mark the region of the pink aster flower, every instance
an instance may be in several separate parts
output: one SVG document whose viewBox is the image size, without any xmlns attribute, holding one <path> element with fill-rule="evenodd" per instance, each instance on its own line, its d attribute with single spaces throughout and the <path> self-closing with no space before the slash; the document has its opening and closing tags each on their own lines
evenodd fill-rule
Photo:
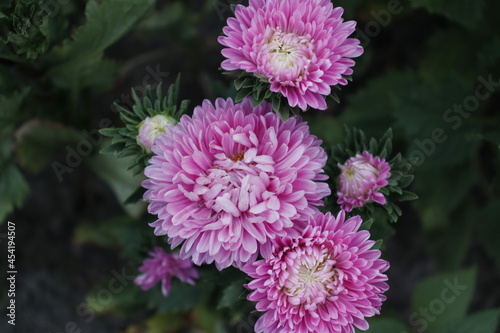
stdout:
<svg viewBox="0 0 500 333">
<path fill-rule="evenodd" d="M 295 116 L 284 122 L 273 112 L 270 103 L 264 103 L 255 109 L 251 105 L 251 100 L 245 99 L 241 104 L 233 104 L 232 100 L 218 99 L 214 105 L 205 100 L 202 105 L 196 108 L 192 117 L 183 116 L 170 135 L 160 137 L 152 148 L 155 155 L 149 161 L 151 165 L 144 170 L 148 179 L 142 183 L 147 190 L 144 197 L 150 203 L 149 212 L 158 216 L 158 220 L 152 224 L 156 235 L 167 235 L 173 248 L 183 243 L 180 253 L 183 258 L 191 257 L 196 265 L 215 262 L 219 269 L 234 265 L 239 267 L 244 263 L 255 260 L 260 252 L 264 255 L 269 252 L 268 240 L 296 233 L 306 224 L 308 215 L 314 214 L 317 210 L 314 206 L 322 205 L 322 198 L 330 194 L 327 183 L 319 182 L 328 178 L 322 173 L 327 157 L 325 152 L 320 146 L 321 141 L 309 133 L 308 125 Z"/>
<path fill-rule="evenodd" d="M 342 209 L 349 212 L 356 207 L 361 207 L 366 203 L 372 201 L 384 205 L 386 201 L 385 195 L 377 191 L 389 184 L 387 180 L 391 177 L 389 163 L 384 159 L 372 156 L 369 152 L 366 151 L 351 158 L 343 165 L 339 164 L 341 171 L 338 181 L 337 203 L 340 204 Z"/>
<path fill-rule="evenodd" d="M 137 138 L 137 142 L 147 151 L 151 151 L 151 148 L 156 139 L 160 136 L 166 134 L 170 133 L 170 128 L 178 122 L 173 118 L 168 116 L 160 115 L 160 114 L 153 117 L 149 117 L 145 118 L 143 122 L 139 125 L 139 130 Z"/>
<path fill-rule="evenodd" d="M 146 290 L 152 288 L 160 280 L 162 292 L 165 297 L 167 296 L 171 287 L 171 278 L 176 277 L 182 282 L 194 285 L 195 283 L 194 279 L 198 279 L 199 275 L 197 271 L 189 260 L 181 259 L 177 253 L 166 253 L 159 247 L 155 247 L 154 251 L 149 252 L 151 258 L 145 259 L 142 266 L 138 270 L 144 274 L 139 275 L 134 281 L 135 284 L 140 285 L 142 290 Z"/>
<path fill-rule="evenodd" d="M 271 257 L 248 264 L 242 269 L 253 279 L 246 287 L 251 290 L 248 299 L 257 302 L 256 307 L 258 311 L 265 312 L 257 322 L 255 328 L 256 333 L 307 333 L 311 332 L 332 333 L 354 333 L 354 327 L 366 331 L 369 327 L 365 318 L 379 314 L 382 303 L 386 298 L 383 293 L 388 290 L 387 277 L 384 273 L 389 267 L 388 261 L 380 260 L 380 250 L 370 250 L 375 241 L 368 240 L 370 235 L 368 231 L 358 231 L 362 221 L 358 215 L 344 222 L 345 214 L 342 210 L 336 218 L 329 213 L 325 215 L 320 213 L 310 219 L 309 224 L 303 231 L 300 237 L 292 238 L 288 237 L 277 239 L 274 243 Z"/>
<path fill-rule="evenodd" d="M 345 77 L 353 73 L 351 68 L 355 63 L 351 58 L 357 57 L 363 53 L 363 49 L 359 44 L 359 40 L 347 37 L 354 32 L 356 23 L 352 21 L 344 22 L 342 17 L 343 9 L 339 7 L 334 8 L 330 0 L 249 0 L 249 7 L 237 6 L 234 18 L 229 18 L 223 31 L 226 36 L 219 37 L 219 42 L 227 47 L 221 51 L 227 59 L 222 62 L 222 68 L 226 70 L 241 70 L 251 73 L 270 84 L 270 90 L 281 94 L 286 97 L 291 108 L 297 106 L 304 110 L 309 106 L 324 110 L 327 106 L 324 96 L 331 94 L 331 85 L 347 85 Z"/>
</svg>

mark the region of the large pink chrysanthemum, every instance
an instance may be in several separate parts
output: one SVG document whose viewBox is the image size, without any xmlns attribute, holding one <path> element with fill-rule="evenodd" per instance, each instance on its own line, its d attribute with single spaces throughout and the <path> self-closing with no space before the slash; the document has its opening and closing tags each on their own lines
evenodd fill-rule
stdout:
<svg viewBox="0 0 500 333">
<path fill-rule="evenodd" d="M 384 195 L 377 190 L 388 185 L 388 180 L 391 176 L 389 163 L 379 157 L 375 157 L 365 150 L 362 154 L 358 154 L 347 161 L 342 165 L 338 165 L 341 171 L 338 181 L 338 189 L 337 193 L 338 199 L 337 203 L 340 204 L 342 209 L 348 212 L 357 207 L 361 207 L 368 202 L 375 202 L 383 205 L 387 202 Z"/>
<path fill-rule="evenodd" d="M 306 224 L 307 216 L 317 211 L 314 207 L 322 204 L 321 199 L 330 194 L 327 184 L 320 181 L 328 178 L 321 172 L 327 160 L 326 152 L 320 147 L 321 141 L 309 134 L 308 126 L 297 117 L 293 117 L 284 123 L 272 110 L 270 104 L 265 103 L 254 109 L 249 98 L 236 105 L 230 100 L 217 99 L 215 106 L 205 100 L 201 107 L 195 108 L 193 117 L 184 116 L 170 134 L 160 137 L 152 148 L 154 155 L 144 173 L 149 179 L 143 182 L 143 186 L 148 189 L 144 198 L 150 202 L 149 212 L 158 216 L 158 220 L 152 224 L 157 235 L 168 235 L 173 248 L 183 243 L 180 254 L 185 258 L 192 257 L 194 264 L 210 263 L 214 261 L 219 269 L 234 265 L 239 267 L 244 263 L 255 260 L 260 251 L 264 256 L 269 250 L 267 243 L 271 239 L 297 233 Z"/>
<path fill-rule="evenodd" d="M 149 253 L 151 258 L 145 259 L 142 266 L 138 270 L 144 274 L 139 275 L 134 281 L 134 283 L 141 286 L 141 289 L 146 290 L 152 288 L 157 282 L 161 281 L 162 294 L 167 297 L 171 286 L 171 281 L 172 277 L 176 277 L 181 281 L 192 285 L 196 284 L 194 280 L 199 277 L 198 271 L 193 266 L 191 261 L 187 260 L 181 259 L 177 253 L 170 254 L 165 252 L 159 247 L 155 247 L 154 252 L 153 251 Z"/>
<path fill-rule="evenodd" d="M 221 51 L 227 59 L 222 62 L 222 68 L 226 70 L 241 70 L 251 73 L 265 81 L 270 83 L 270 90 L 281 94 L 287 98 L 290 106 L 297 106 L 304 110 L 309 106 L 318 109 L 326 109 L 327 105 L 324 97 L 331 93 L 331 85 L 346 85 L 347 81 L 344 76 L 352 75 L 352 67 L 355 63 L 351 58 L 358 57 L 364 50 L 359 44 L 359 40 L 347 37 L 354 32 L 356 23 L 352 21 L 344 22 L 342 17 L 343 9 L 339 7 L 334 8 L 330 0 L 250 0 L 248 8 L 240 5 L 235 10 L 235 18 L 229 18 L 223 31 L 226 36 L 219 37 L 219 42 L 227 47 Z"/>
<path fill-rule="evenodd" d="M 381 253 L 377 250 L 370 250 L 374 243 L 369 239 L 369 231 L 358 231 L 362 221 L 358 215 L 344 222 L 345 215 L 343 211 L 335 218 L 330 213 L 320 214 L 310 218 L 310 224 L 304 230 L 301 237 L 293 238 L 287 237 L 275 240 L 271 258 L 247 264 L 243 269 L 253 280 L 246 287 L 253 291 L 247 299 L 257 302 L 256 309 L 266 313 L 256 322 L 255 331 L 259 333 L 354 333 L 354 327 L 364 330 L 368 329 L 368 324 L 365 318 L 379 314 L 382 302 L 387 298 L 382 294 L 388 289 L 385 272 L 389 266 L 388 262 L 379 259 Z"/>
</svg>

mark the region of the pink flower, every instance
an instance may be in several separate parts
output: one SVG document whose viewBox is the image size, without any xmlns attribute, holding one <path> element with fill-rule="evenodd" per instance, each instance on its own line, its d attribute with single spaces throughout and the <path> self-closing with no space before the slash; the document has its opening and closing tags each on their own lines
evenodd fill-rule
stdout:
<svg viewBox="0 0 500 333">
<path fill-rule="evenodd" d="M 354 333 L 354 327 L 365 331 L 369 326 L 365 318 L 379 314 L 382 302 L 387 298 L 382 294 L 388 289 L 385 272 L 389 266 L 388 262 L 379 259 L 381 253 L 377 250 L 370 250 L 375 241 L 368 240 L 370 235 L 368 231 L 358 231 L 362 221 L 358 215 L 344 222 L 345 214 L 342 210 L 336 218 L 329 213 L 325 215 L 320 213 L 310 218 L 309 224 L 303 231 L 301 236 L 295 238 L 287 237 L 275 240 L 270 258 L 247 264 L 243 270 L 253 279 L 246 287 L 252 291 L 247 299 L 258 302 L 255 309 L 266 313 L 256 322 L 255 331 L 259 333 L 306 333 L 310 332 L 333 333 Z"/>
<path fill-rule="evenodd" d="M 383 205 L 387 202 L 385 196 L 377 190 L 388 185 L 388 180 L 391 176 L 389 163 L 384 159 L 377 157 L 373 157 L 369 152 L 365 151 L 361 154 L 358 154 L 354 157 L 350 158 L 345 164 L 339 165 L 341 172 L 338 182 L 337 203 L 340 204 L 342 209 L 349 212 L 356 207 L 361 207 L 366 203 L 372 201 Z"/>
<path fill-rule="evenodd" d="M 162 135 L 170 133 L 170 128 L 178 122 L 173 118 L 159 114 L 151 118 L 147 116 L 144 120 L 139 126 L 139 132 L 137 138 L 137 142 L 147 151 L 151 151 L 151 148 L 157 138 Z"/>
<path fill-rule="evenodd" d="M 221 51 L 227 59 L 222 62 L 222 68 L 226 70 L 242 70 L 250 73 L 270 84 L 270 90 L 281 94 L 288 99 L 290 107 L 298 106 L 303 110 L 310 106 L 316 109 L 326 109 L 327 105 L 324 97 L 331 93 L 331 85 L 346 85 L 347 81 L 345 77 L 353 73 L 352 67 L 355 63 L 351 58 L 357 57 L 363 53 L 363 49 L 359 44 L 359 40 L 347 37 L 354 32 L 356 23 L 352 21 L 344 22 L 342 17 L 343 9 L 339 7 L 334 8 L 330 0 L 249 0 L 249 7 L 237 6 L 234 18 L 229 18 L 223 31 L 226 36 L 219 37 L 219 42 L 227 47 Z"/>
<path fill-rule="evenodd" d="M 191 261 L 187 260 L 181 259 L 177 253 L 166 253 L 159 247 L 155 247 L 154 252 L 153 251 L 149 253 L 152 258 L 145 259 L 142 266 L 138 270 L 144 274 L 139 275 L 134 281 L 135 284 L 140 285 L 142 290 L 146 290 L 152 288 L 157 282 L 161 280 L 162 292 L 165 297 L 167 296 L 171 287 L 171 277 L 176 277 L 181 281 L 193 285 L 195 284 L 194 280 L 200 276 L 197 271 L 192 265 Z"/>
<path fill-rule="evenodd" d="M 150 203 L 149 212 L 158 216 L 158 220 L 152 224 L 156 235 L 167 235 L 173 248 L 183 243 L 180 253 L 183 258 L 191 257 L 196 265 L 215 262 L 219 269 L 234 265 L 238 267 L 257 258 L 259 252 L 264 255 L 269 252 L 269 239 L 297 234 L 307 221 L 307 216 L 316 212 L 315 206 L 322 205 L 322 198 L 330 194 L 327 184 L 319 181 L 328 179 L 322 173 L 327 157 L 317 138 L 309 134 L 308 125 L 295 116 L 284 122 L 273 112 L 270 103 L 265 103 L 254 109 L 249 98 L 239 104 L 233 104 L 232 100 L 218 99 L 214 105 L 205 100 L 201 106 L 195 108 L 193 117 L 184 116 L 168 137 L 162 136 L 152 148 L 154 155 L 144 173 L 149 179 L 142 183 L 147 190 L 144 197 Z"/>
</svg>

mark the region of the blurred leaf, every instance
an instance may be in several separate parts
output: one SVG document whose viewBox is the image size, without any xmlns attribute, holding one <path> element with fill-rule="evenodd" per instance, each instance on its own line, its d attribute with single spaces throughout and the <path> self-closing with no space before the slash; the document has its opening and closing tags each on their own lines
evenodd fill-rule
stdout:
<svg viewBox="0 0 500 333">
<path fill-rule="evenodd" d="M 460 321 L 459 323 L 452 326 L 454 328 L 447 330 L 443 330 L 442 333 L 493 333 L 497 332 L 498 323 L 500 314 L 500 309 L 493 309 L 480 312 L 472 315 Z"/>
<path fill-rule="evenodd" d="M 343 140 L 343 136 L 344 130 L 342 122 L 335 118 L 325 115 L 319 114 L 321 115 L 311 116 L 305 113 L 304 120 L 308 123 L 311 133 L 315 135 L 324 142 L 324 146 L 329 146 L 337 144 Z"/>
<path fill-rule="evenodd" d="M 500 222 L 499 218 L 500 214 L 500 200 L 490 202 L 481 212 L 477 220 L 478 240 L 487 252 L 496 262 L 500 269 L 500 243 L 498 240 L 498 235 L 500 235 Z"/>
<path fill-rule="evenodd" d="M 477 182 L 477 174 L 468 162 L 453 168 L 437 168 L 426 166 L 421 166 L 416 169 L 415 173 L 414 190 L 418 193 L 426 194 L 420 196 L 419 200 L 414 202 L 416 209 L 419 213 L 425 230 L 431 230 L 448 226 L 450 222 L 450 214 L 469 194 L 472 187 Z M 431 192 L 428 188 L 432 188 Z"/>
<path fill-rule="evenodd" d="M 471 241 L 471 235 L 475 226 L 477 225 L 477 213 L 475 205 L 471 201 L 467 200 L 451 213 L 448 213 L 449 219 L 453 222 L 448 227 L 439 229 L 433 229 L 426 233 L 427 244 L 426 248 L 439 263 L 440 268 L 446 270 L 455 270 L 462 266 L 470 247 Z"/>
<path fill-rule="evenodd" d="M 405 72 L 398 72 L 394 71 L 370 80 L 366 86 L 360 88 L 358 92 L 347 97 L 347 105 L 340 117 L 338 121 L 345 124 L 350 127 L 355 127 L 362 128 L 367 135 L 377 137 L 387 129 L 387 124 L 394 123 L 393 113 L 395 108 L 391 100 L 391 96 L 396 95 L 404 95 L 407 91 L 411 91 L 413 86 L 418 83 L 418 80 L 413 72 L 409 71 Z"/>
<path fill-rule="evenodd" d="M 410 324 L 417 330 L 424 331 L 430 333 L 436 333 L 440 332 L 448 326 L 462 320 L 465 316 L 474 292 L 476 281 L 476 268 L 469 269 L 450 273 L 434 275 L 419 282 L 413 291 L 411 303 L 411 308 L 413 312 L 410 318 Z"/>
<path fill-rule="evenodd" d="M 223 290 L 222 295 L 217 307 L 219 309 L 227 307 L 230 308 L 241 299 L 241 295 L 244 293 L 244 289 L 243 285 L 245 282 L 245 280 L 236 280 L 229 285 Z"/>
<path fill-rule="evenodd" d="M 74 143 L 82 139 L 82 134 L 71 128 L 65 127 L 58 124 L 35 120 L 23 125 L 17 132 L 19 137 L 17 144 L 17 156 L 21 166 L 33 172 L 40 172 L 52 160 L 54 151 L 70 143 Z"/>
<path fill-rule="evenodd" d="M 195 309 L 193 316 L 193 320 L 196 327 L 201 329 L 205 332 L 210 333 L 228 333 L 224 326 L 224 323 L 220 314 L 220 313 L 216 312 L 212 307 L 208 306 L 200 306 Z"/>
<path fill-rule="evenodd" d="M 169 293 L 168 297 L 164 297 L 160 291 L 158 286 L 152 289 L 148 298 L 150 306 L 155 308 L 161 312 L 184 312 L 192 309 L 198 305 L 206 301 L 212 292 L 214 291 L 215 285 L 209 277 L 214 274 L 210 273 L 201 272 L 201 276 L 194 286 L 181 282 L 174 278 L 172 282 L 172 287 Z"/>
<path fill-rule="evenodd" d="M 130 258 L 139 253 L 142 243 L 151 232 L 149 225 L 144 221 L 138 221 L 128 216 L 122 216 L 117 218 L 94 221 L 83 222 L 78 225 L 74 232 L 74 239 L 77 244 L 88 243 L 96 244 L 101 246 L 116 247 L 121 248 L 120 253 L 123 257 Z"/>
<path fill-rule="evenodd" d="M 459 82 L 463 87 L 468 87 L 478 74 L 478 68 L 474 65 L 476 62 L 476 51 L 478 47 L 477 37 L 464 31 L 455 27 L 451 27 L 445 30 L 440 30 L 430 37 L 427 43 L 427 51 L 425 56 L 420 63 L 420 69 L 419 73 L 430 83 L 443 77 L 453 78 Z M 470 47 L 463 48 L 465 42 Z"/>
<path fill-rule="evenodd" d="M 487 72 L 493 69 L 498 62 L 500 58 L 500 36 L 496 36 L 485 44 L 478 54 L 478 65 L 480 69 L 483 73 Z"/>
<path fill-rule="evenodd" d="M 399 124 L 404 128 L 411 143 L 409 149 L 410 162 L 419 165 L 423 163 L 449 166 L 459 164 L 469 157 L 473 156 L 479 147 L 480 141 L 474 135 L 480 132 L 474 118 L 474 110 L 467 113 L 462 104 L 467 97 L 471 96 L 472 92 L 465 88 L 455 79 L 442 76 L 439 80 L 427 84 L 416 77 L 414 85 L 403 93 L 392 96 L 396 116 Z M 465 115 L 455 112 L 460 106 Z"/>
<path fill-rule="evenodd" d="M 86 161 L 94 172 L 111 187 L 116 196 L 119 203 L 123 205 L 124 210 L 130 215 L 137 218 L 145 211 L 146 202 L 140 201 L 133 204 L 129 204 L 125 205 L 124 202 L 137 190 L 145 176 L 141 175 L 134 176 L 133 171 L 127 169 L 134 157 L 126 157 L 119 159 L 112 155 L 106 155 L 98 154 L 86 159 Z"/>
<path fill-rule="evenodd" d="M 30 91 L 29 87 L 26 87 L 21 90 L 16 92 L 10 96 L 0 95 L 0 103 L 1 107 L 0 118 L 0 130 L 4 131 L 3 130 L 10 125 L 15 122 L 20 113 L 19 109 L 23 101 Z"/>
<path fill-rule="evenodd" d="M 442 15 L 461 24 L 470 29 L 474 29 L 481 18 L 485 2 L 484 0 L 469 1 L 471 0 L 413 0 L 411 5 L 415 8 L 426 8 L 430 13 Z"/>
<path fill-rule="evenodd" d="M 407 327 L 402 323 L 396 319 L 380 318 L 368 319 L 370 327 L 367 332 L 370 333 L 402 333 L 408 331 Z M 361 331 L 356 329 L 356 332 L 363 332 Z"/>
<path fill-rule="evenodd" d="M 87 3 L 85 14 L 87 20 L 85 24 L 78 28 L 71 39 L 65 41 L 63 45 L 55 48 L 46 56 L 46 60 L 55 64 L 47 74 L 48 78 L 60 88 L 70 90 L 72 104 L 76 105 L 76 95 L 81 88 L 88 86 L 95 90 L 100 86 L 108 86 L 112 81 L 117 68 L 116 64 L 102 59 L 104 50 L 118 40 L 134 26 L 137 22 L 152 6 L 155 0 L 108 0 L 103 2 L 92 0 Z"/>
<path fill-rule="evenodd" d="M 132 281 L 118 287 L 110 288 L 110 281 L 117 280 L 113 276 L 109 276 L 109 279 L 87 295 L 86 304 L 89 309 L 99 314 L 110 313 L 121 315 L 125 315 L 130 312 L 137 311 L 141 301 L 144 298 L 143 291 L 134 285 Z"/>
<path fill-rule="evenodd" d="M 176 314 L 158 314 L 148 319 L 146 323 L 147 329 L 146 333 L 164 333 L 175 332 L 182 326 L 184 322 L 184 318 Z"/>
<path fill-rule="evenodd" d="M 7 215 L 15 208 L 19 208 L 22 204 L 29 191 L 29 187 L 23 176 L 14 164 L 10 161 L 0 161 L 0 191 L 2 198 L 0 201 L 0 223 L 2 223 Z"/>
<path fill-rule="evenodd" d="M 68 39 L 61 47 L 55 49 L 49 56 L 57 56 L 57 58 L 72 59 L 82 58 L 99 54 L 119 39 L 132 28 L 143 15 L 148 11 L 155 2 L 154 0 L 112 0 L 100 1 L 92 0 L 87 3 L 85 13 L 86 19 L 86 23 L 77 29 L 69 41 Z"/>
</svg>

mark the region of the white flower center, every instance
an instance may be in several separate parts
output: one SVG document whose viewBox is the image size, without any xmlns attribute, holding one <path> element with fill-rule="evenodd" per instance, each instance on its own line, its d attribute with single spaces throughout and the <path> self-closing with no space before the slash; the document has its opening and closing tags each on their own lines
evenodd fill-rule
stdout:
<svg viewBox="0 0 500 333">
<path fill-rule="evenodd" d="M 310 255 L 303 255 L 297 259 L 296 264 L 298 268 L 289 270 L 289 278 L 285 286 L 285 290 L 290 297 L 300 301 L 300 303 L 306 303 L 311 304 L 323 300 L 331 294 L 331 285 L 337 278 L 338 273 L 334 266 L 334 260 L 331 260 L 331 255 L 327 253 L 321 254 L 317 253 Z"/>
<path fill-rule="evenodd" d="M 296 79 L 304 74 L 303 73 L 310 61 L 311 44 L 308 37 L 299 36 L 294 33 L 285 33 L 277 29 L 267 40 L 263 50 L 267 54 L 263 60 L 267 63 L 272 74 L 276 76 L 285 76 L 291 79 Z"/>
</svg>

